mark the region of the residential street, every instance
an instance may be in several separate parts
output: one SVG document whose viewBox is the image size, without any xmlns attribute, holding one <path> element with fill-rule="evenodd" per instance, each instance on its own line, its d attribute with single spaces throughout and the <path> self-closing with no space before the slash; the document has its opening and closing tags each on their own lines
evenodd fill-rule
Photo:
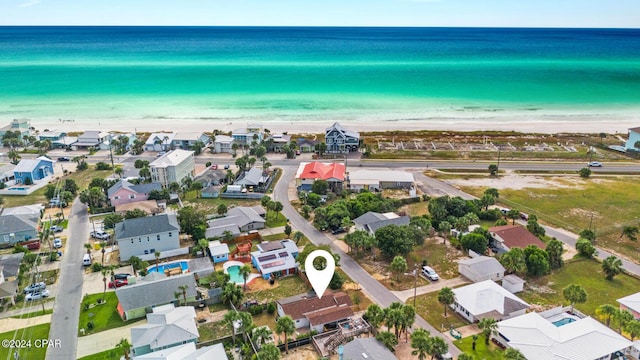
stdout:
<svg viewBox="0 0 640 360">
<path fill-rule="evenodd" d="M 283 167 L 283 174 L 274 191 L 274 199 L 283 203 L 283 214 L 288 217 L 294 228 L 300 230 L 309 238 L 311 242 L 317 245 L 329 245 L 333 251 L 341 256 L 340 265 L 341 269 L 355 282 L 359 284 L 368 297 L 376 303 L 383 307 L 387 307 L 393 302 L 401 302 L 401 300 L 376 280 L 368 273 L 354 260 L 347 254 L 338 247 L 326 236 L 310 224 L 290 205 L 289 192 L 289 186 L 296 186 L 293 182 L 295 174 L 295 168 L 287 167 Z M 440 331 L 430 325 L 421 316 L 416 316 L 415 326 L 428 330 L 432 334 L 439 334 L 449 345 L 449 351 L 455 356 L 459 355 L 460 351 L 453 344 L 449 338 L 441 334 Z"/>
<path fill-rule="evenodd" d="M 88 237 L 88 220 L 87 207 L 76 198 L 72 206 L 68 230 L 68 238 L 62 261 L 58 283 L 58 291 L 55 299 L 49 336 L 49 340 L 61 340 L 62 347 L 58 348 L 52 347 L 47 350 L 46 359 L 77 359 L 76 354 L 78 322 L 82 298 L 82 286 L 83 282 L 82 271 L 82 257 L 85 251 L 83 245 Z"/>
</svg>

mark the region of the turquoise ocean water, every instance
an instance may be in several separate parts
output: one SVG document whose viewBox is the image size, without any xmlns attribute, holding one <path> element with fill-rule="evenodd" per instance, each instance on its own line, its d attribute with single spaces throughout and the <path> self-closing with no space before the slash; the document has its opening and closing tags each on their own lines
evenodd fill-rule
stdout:
<svg viewBox="0 0 640 360">
<path fill-rule="evenodd" d="M 236 120 L 269 122 L 276 121 L 396 121 L 429 123 L 454 119 L 500 120 L 502 116 L 523 115 L 529 118 L 552 116 L 592 115 L 593 122 L 601 115 L 634 116 L 640 109 L 640 30 L 604 29 L 380 28 L 127 27 L 0 27 L 0 119 L 31 118 L 36 124 L 39 120 L 72 119 L 81 122 L 105 121 L 114 126 L 133 120 L 144 122 L 196 119 L 216 125 Z"/>
</svg>

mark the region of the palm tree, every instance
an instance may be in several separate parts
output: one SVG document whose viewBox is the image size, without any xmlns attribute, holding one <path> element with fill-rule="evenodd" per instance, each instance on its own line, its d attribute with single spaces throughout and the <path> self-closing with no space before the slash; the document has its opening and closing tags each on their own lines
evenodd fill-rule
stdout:
<svg viewBox="0 0 640 360">
<path fill-rule="evenodd" d="M 442 337 L 433 337 L 429 338 L 429 354 L 433 356 L 444 354 L 448 352 L 448 345 Z"/>
<path fill-rule="evenodd" d="M 383 310 L 379 305 L 375 304 L 368 305 L 368 307 L 364 316 L 371 326 L 373 331 L 374 335 L 377 333 L 377 329 L 384 320 L 385 314 Z"/>
<path fill-rule="evenodd" d="M 502 357 L 506 360 L 527 360 L 525 356 L 518 350 L 514 348 L 507 348 L 504 352 Z"/>
<path fill-rule="evenodd" d="M 299 242 L 303 237 L 304 235 L 301 231 L 297 231 L 293 233 L 293 239 L 295 242 L 297 246 Z"/>
<path fill-rule="evenodd" d="M 385 310 L 387 310 L 386 315 L 386 322 L 389 331 L 391 327 L 395 327 L 395 335 L 398 340 L 399 338 L 399 333 L 404 316 L 402 309 L 403 304 L 397 303 L 393 303 L 390 307 Z M 393 304 L 399 304 L 399 306 L 394 307 Z"/>
<path fill-rule="evenodd" d="M 414 350 L 412 351 L 412 355 L 417 356 L 419 360 L 425 360 L 428 354 L 428 351 L 430 347 L 430 340 L 429 342 L 430 333 L 426 330 L 421 328 L 417 328 L 412 334 L 411 346 Z"/>
<path fill-rule="evenodd" d="M 142 267 L 142 261 L 139 257 L 135 256 L 131 256 L 133 257 L 130 257 L 129 262 L 131 264 L 134 274 L 134 276 L 137 276 L 137 270 Z"/>
<path fill-rule="evenodd" d="M 615 256 L 610 256 L 603 260 L 601 266 L 607 280 L 612 280 L 614 277 L 622 272 L 622 261 Z"/>
<path fill-rule="evenodd" d="M 401 256 L 395 256 L 390 264 L 390 270 L 395 273 L 396 273 L 396 280 L 400 282 L 400 276 L 403 272 L 407 270 L 408 267 L 407 262 L 405 258 Z"/>
<path fill-rule="evenodd" d="M 405 342 L 408 342 L 408 329 L 412 327 L 415 321 L 416 315 L 415 308 L 411 305 L 405 305 L 402 307 L 403 317 L 400 325 L 401 327 L 401 331 L 405 333 Z"/>
<path fill-rule="evenodd" d="M 391 333 L 387 331 L 384 331 L 379 333 L 376 337 L 376 339 L 382 343 L 385 347 L 391 351 L 393 351 L 395 346 L 398 345 L 398 341 L 396 337 Z"/>
<path fill-rule="evenodd" d="M 130 358 L 129 354 L 132 346 L 126 338 L 122 338 L 118 344 L 117 343 L 116 347 L 121 349 L 126 360 L 129 360 Z"/>
<path fill-rule="evenodd" d="M 270 338 L 271 340 L 272 332 L 268 326 L 262 326 L 253 330 L 252 336 L 251 337 L 253 342 L 257 345 L 259 350 Z"/>
<path fill-rule="evenodd" d="M 438 229 L 441 234 L 443 238 L 443 244 L 446 244 L 446 239 L 449 237 L 450 233 L 452 227 L 450 223 L 446 221 L 443 221 L 439 223 Z"/>
<path fill-rule="evenodd" d="M 262 346 L 259 351 L 256 358 L 260 359 L 261 360 L 277 360 L 281 359 L 281 355 L 280 351 L 275 345 L 271 344 L 267 344 L 263 346 Z"/>
<path fill-rule="evenodd" d="M 625 325 L 624 329 L 628 334 L 630 336 L 632 343 L 638 335 L 640 335 L 640 320 L 635 319 L 630 321 Z"/>
<path fill-rule="evenodd" d="M 614 314 L 613 318 L 616 323 L 617 323 L 618 327 L 618 332 L 621 333 L 622 331 L 630 321 L 634 320 L 634 317 L 632 313 L 628 310 L 617 309 L 619 310 Z"/>
<path fill-rule="evenodd" d="M 209 241 L 205 239 L 202 239 L 198 240 L 198 245 L 203 253 L 203 256 L 207 257 L 207 253 L 206 249 L 207 249 L 209 245 Z"/>
<path fill-rule="evenodd" d="M 240 315 L 239 312 L 235 311 L 228 311 L 224 316 L 223 321 L 231 328 L 232 332 L 233 343 L 235 343 L 236 330 L 236 326 L 235 325 L 237 322 L 242 320 Z"/>
<path fill-rule="evenodd" d="M 497 323 L 495 319 L 491 318 L 482 318 L 478 324 L 478 326 L 482 331 L 482 332 L 485 337 L 485 344 L 488 345 L 491 336 L 497 329 Z"/>
<path fill-rule="evenodd" d="M 124 172 L 123 168 L 121 167 L 117 167 L 114 169 L 114 173 L 121 179 Z"/>
<path fill-rule="evenodd" d="M 154 253 L 156 264 L 155 262 L 156 272 L 159 272 L 159 260 L 161 253 L 161 252 L 156 250 Z"/>
<path fill-rule="evenodd" d="M 106 243 L 103 241 L 102 240 L 99 244 L 101 251 L 102 254 L 101 265 L 104 266 L 104 261 L 106 249 Z"/>
<path fill-rule="evenodd" d="M 107 277 L 108 269 L 106 268 L 102 268 L 101 271 L 103 278 L 102 278 L 104 286 L 103 293 L 102 301 L 104 302 L 105 297 L 106 293 L 107 285 Z"/>
<path fill-rule="evenodd" d="M 180 285 L 178 287 L 181 292 L 183 297 L 184 303 L 185 305 L 187 302 L 187 289 L 190 287 L 187 285 Z"/>
<path fill-rule="evenodd" d="M 248 279 L 252 272 L 251 266 L 250 266 L 246 264 L 242 266 L 241 266 L 239 270 L 239 276 L 240 274 L 243 278 L 244 282 L 243 288 L 245 292 L 246 290 L 246 284 Z"/>
<path fill-rule="evenodd" d="M 606 324 L 609 328 L 611 317 L 615 315 L 618 310 L 619 309 L 613 306 L 614 305 L 606 304 L 602 304 L 604 305 L 600 305 L 596 310 L 596 312 L 601 318 L 604 317 L 605 319 Z"/>
<path fill-rule="evenodd" d="M 440 302 L 444 307 L 444 317 L 447 317 L 447 307 L 452 304 L 453 304 L 454 300 L 454 294 L 451 288 L 447 287 L 444 287 L 439 291 L 438 296 L 438 302 Z"/>
<path fill-rule="evenodd" d="M 219 215 L 223 216 L 227 213 L 228 209 L 228 208 L 225 203 L 220 203 L 222 204 L 219 204 L 216 210 L 216 211 Z"/>
<path fill-rule="evenodd" d="M 87 251 L 88 252 L 86 253 L 90 255 L 91 253 L 91 249 L 92 247 L 90 243 L 85 243 L 84 246 Z"/>
<path fill-rule="evenodd" d="M 288 316 L 284 316 L 279 318 L 276 323 L 276 332 L 284 334 L 285 350 L 288 355 L 288 336 L 293 334 L 295 331 L 295 324 L 292 319 Z"/>
<path fill-rule="evenodd" d="M 223 303 L 236 305 L 239 304 L 243 297 L 243 293 L 242 288 L 234 283 L 228 282 L 230 283 L 225 284 L 222 291 L 221 298 Z"/>
<path fill-rule="evenodd" d="M 577 303 L 585 303 L 587 299 L 587 294 L 583 287 L 577 284 L 570 284 L 563 289 L 563 295 L 565 299 L 571 303 L 571 311 L 572 313 L 576 302 Z"/>
</svg>

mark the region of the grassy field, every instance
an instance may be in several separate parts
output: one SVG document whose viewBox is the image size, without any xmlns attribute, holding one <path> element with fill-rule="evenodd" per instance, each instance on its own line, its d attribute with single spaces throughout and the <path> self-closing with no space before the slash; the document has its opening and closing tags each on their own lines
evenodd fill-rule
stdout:
<svg viewBox="0 0 640 360">
<path fill-rule="evenodd" d="M 10 317 L 12 318 L 19 319 L 24 319 L 41 316 L 43 315 L 52 314 L 53 310 L 51 309 L 45 309 L 44 311 L 40 310 L 39 310 L 25 314 L 14 316 Z"/>
<path fill-rule="evenodd" d="M 202 324 L 198 326 L 198 330 L 200 335 L 199 340 L 201 342 L 213 340 L 218 339 L 222 337 L 231 336 L 232 334 L 231 328 L 223 321 L 213 322 Z"/>
<path fill-rule="evenodd" d="M 475 360 L 499 360 L 503 359 L 503 350 L 491 342 L 489 343 L 488 348 L 485 344 L 485 338 L 480 334 L 476 342 L 476 349 L 473 351 L 472 346 L 473 340 L 471 336 L 454 341 L 454 344 L 463 352 L 473 355 Z"/>
<path fill-rule="evenodd" d="M 597 234 L 597 245 L 626 256 L 636 262 L 640 261 L 640 242 L 621 237 L 623 226 L 628 225 L 636 226 L 640 224 L 640 179 L 632 177 L 615 177 L 604 179 L 581 179 L 572 177 L 570 178 L 558 178 L 557 181 L 572 186 L 565 188 L 528 188 L 520 190 L 514 190 L 506 189 L 500 190 L 500 201 L 507 206 L 532 214 L 536 214 L 541 221 L 578 233 L 583 229 L 588 229 L 591 223 Z M 476 187 L 463 187 L 462 190 L 477 196 L 481 194 L 485 189 Z"/>
<path fill-rule="evenodd" d="M 45 357 L 47 348 L 35 340 L 48 339 L 50 324 L 48 323 L 25 328 L 15 331 L 11 331 L 0 334 L 0 340 L 22 339 L 30 341 L 30 347 L 22 347 L 18 353 L 20 359 L 44 359 Z M 13 353 L 11 348 L 3 346 L 0 349 L 0 358 L 5 359 L 13 358 Z M 21 343 L 21 345 L 28 345 L 29 343 Z"/>
<path fill-rule="evenodd" d="M 274 287 L 259 291 L 249 292 L 245 295 L 247 299 L 253 299 L 262 302 L 269 302 L 278 300 L 287 297 L 307 292 L 310 290 L 302 280 L 297 276 L 288 276 L 288 277 L 277 279 Z"/>
<path fill-rule="evenodd" d="M 106 303 L 95 306 L 87 310 L 84 309 L 84 304 L 81 309 L 79 321 L 79 329 L 84 328 L 87 334 L 96 333 L 106 330 L 115 328 L 126 325 L 119 315 L 116 309 L 118 302 L 115 292 L 107 292 L 105 296 Z M 102 293 L 85 296 L 83 299 L 82 303 L 96 304 L 97 299 L 102 299 Z M 94 329 L 89 330 L 87 325 L 90 320 L 94 323 Z"/>
<path fill-rule="evenodd" d="M 581 285 L 587 293 L 588 297 L 587 302 L 583 304 L 576 304 L 576 308 L 586 314 L 596 317 L 595 311 L 597 307 L 603 304 L 611 304 L 617 307 L 616 299 L 635 293 L 640 289 L 640 280 L 630 276 L 622 274 L 617 276 L 611 281 L 605 279 L 600 264 L 594 260 L 576 260 L 566 263 L 564 267 L 546 276 L 536 279 L 528 279 L 525 291 L 517 295 L 531 304 L 538 304 L 547 306 L 570 305 L 563 297 L 562 289 L 568 285 L 573 283 Z"/>
<path fill-rule="evenodd" d="M 123 354 L 121 350 L 117 349 L 111 349 L 102 352 L 86 356 L 78 359 L 79 360 L 109 360 L 116 359 L 120 358 Z"/>
<path fill-rule="evenodd" d="M 448 329 L 452 326 L 456 328 L 466 325 L 468 325 L 468 322 L 458 315 L 450 308 L 447 309 L 447 318 L 444 317 L 444 306 L 437 301 L 438 292 L 418 296 L 416 303 L 416 312 L 430 324 L 439 330 Z M 406 304 L 410 304 L 413 305 L 413 296 L 407 300 Z"/>
</svg>

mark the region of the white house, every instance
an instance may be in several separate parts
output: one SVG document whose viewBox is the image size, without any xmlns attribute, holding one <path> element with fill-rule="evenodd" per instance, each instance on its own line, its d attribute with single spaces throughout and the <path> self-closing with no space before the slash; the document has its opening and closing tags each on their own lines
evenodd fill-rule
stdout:
<svg viewBox="0 0 640 360">
<path fill-rule="evenodd" d="M 620 305 L 620 309 L 629 311 L 633 314 L 635 319 L 640 319 L 640 292 L 627 296 L 616 300 Z"/>
<path fill-rule="evenodd" d="M 77 141 L 71 144 L 72 147 L 76 149 L 84 149 L 93 148 L 98 149 L 100 144 L 111 137 L 109 133 L 99 131 L 91 130 L 89 131 L 85 131 L 84 133 L 77 137 Z"/>
<path fill-rule="evenodd" d="M 232 136 L 236 142 L 240 145 L 245 145 L 251 144 L 251 142 L 255 140 L 257 143 L 261 143 L 263 139 L 263 126 L 259 124 L 249 124 L 246 128 L 238 129 L 232 131 Z"/>
<path fill-rule="evenodd" d="M 172 142 L 175 136 L 175 133 L 152 133 L 147 139 L 144 146 L 144 151 L 167 151 L 171 148 Z"/>
<path fill-rule="evenodd" d="M 209 346 L 201 347 L 197 349 L 193 342 L 187 342 L 186 344 L 156 351 L 142 355 L 133 357 L 132 360 L 203 360 L 207 359 L 224 360 L 228 360 L 223 344 L 219 343 Z"/>
<path fill-rule="evenodd" d="M 625 148 L 628 150 L 635 151 L 640 151 L 640 148 L 636 147 L 636 142 L 640 141 L 640 127 L 635 127 L 637 128 L 630 128 L 628 131 L 628 139 L 625 144 Z"/>
<path fill-rule="evenodd" d="M 459 273 L 474 282 L 478 282 L 486 280 L 501 281 L 504 276 L 505 269 L 494 257 L 478 256 L 473 258 L 461 260 L 458 263 L 458 269 Z"/>
<path fill-rule="evenodd" d="M 502 280 L 502 287 L 514 294 L 523 291 L 525 282 L 523 279 L 513 274 L 509 274 L 511 275 L 506 275 Z"/>
<path fill-rule="evenodd" d="M 121 261 L 127 261 L 133 256 L 137 256 L 153 254 L 157 251 L 163 251 L 179 249 L 180 247 L 179 233 L 180 229 L 176 216 L 172 214 L 164 214 L 155 216 L 127 219 L 115 225 L 115 238 L 118 243 Z"/>
<path fill-rule="evenodd" d="M 209 142 L 209 136 L 201 132 L 177 132 L 172 141 L 172 146 L 176 149 L 191 149 L 197 142 L 201 142 L 205 147 Z"/>
<path fill-rule="evenodd" d="M 464 318 L 473 323 L 487 317 L 501 320 L 524 314 L 530 305 L 508 291 L 491 280 L 484 281 L 453 289 L 455 300 L 451 307 Z"/>
<path fill-rule="evenodd" d="M 408 172 L 393 170 L 395 171 L 385 170 L 352 170 L 349 174 L 349 186 L 351 190 L 358 191 L 362 190 L 375 191 L 380 191 L 383 189 L 404 189 L 409 190 L 414 189 L 415 194 L 415 181 L 412 173 Z"/>
<path fill-rule="evenodd" d="M 553 310 L 551 315 L 549 312 L 539 313 L 532 312 L 498 322 L 498 335 L 494 338 L 504 345 L 519 350 L 527 359 L 544 360 L 597 360 L 622 359 L 622 355 L 632 346 L 632 342 L 591 317 L 579 318 Z"/>
<path fill-rule="evenodd" d="M 165 187 L 174 182 L 181 183 L 182 179 L 189 177 L 193 177 L 195 174 L 195 167 L 194 152 L 180 149 L 177 149 L 169 152 L 153 161 L 149 166 L 151 171 L 152 182 L 159 182 Z"/>
<path fill-rule="evenodd" d="M 230 136 L 222 135 L 217 135 L 215 136 L 215 140 L 213 143 L 213 149 L 215 153 L 232 153 L 233 151 L 234 138 Z"/>
</svg>

